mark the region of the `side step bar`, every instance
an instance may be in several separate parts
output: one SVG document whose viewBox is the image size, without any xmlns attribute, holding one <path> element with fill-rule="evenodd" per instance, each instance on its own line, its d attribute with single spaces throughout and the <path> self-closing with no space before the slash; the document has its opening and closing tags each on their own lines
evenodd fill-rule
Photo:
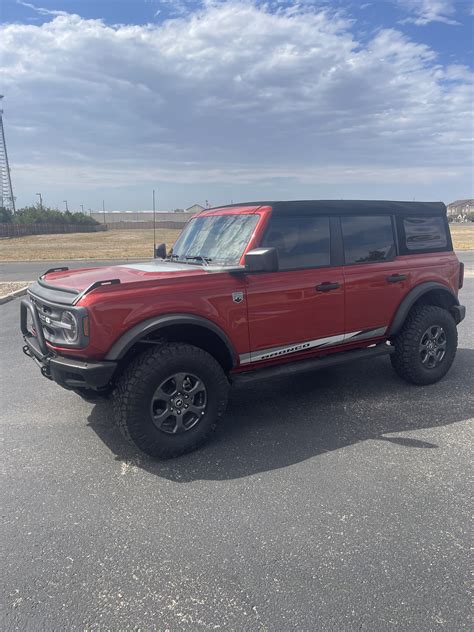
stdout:
<svg viewBox="0 0 474 632">
<path fill-rule="evenodd" d="M 289 376 L 300 373 L 342 364 L 349 362 L 375 358 L 381 356 L 390 355 L 395 352 L 395 348 L 385 343 L 382 343 L 375 346 L 367 348 L 329 354 L 321 357 L 269 367 L 258 370 L 254 370 L 238 373 L 231 375 L 231 379 L 232 383 L 237 385 L 244 384 L 251 381 L 283 376 Z"/>
</svg>

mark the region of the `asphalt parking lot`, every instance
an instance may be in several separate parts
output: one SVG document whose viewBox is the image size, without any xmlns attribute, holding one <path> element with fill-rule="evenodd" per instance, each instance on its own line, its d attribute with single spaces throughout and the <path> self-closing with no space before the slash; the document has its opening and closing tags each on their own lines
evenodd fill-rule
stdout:
<svg viewBox="0 0 474 632">
<path fill-rule="evenodd" d="M 49 269 L 53 267 L 68 267 L 71 269 L 75 269 L 93 267 L 99 267 L 138 262 L 143 260 L 137 259 L 129 260 L 75 260 L 53 261 L 28 261 L 0 262 L 0 282 L 5 281 L 33 281 Z"/>
<path fill-rule="evenodd" d="M 461 296 L 469 315 L 459 329 L 459 352 L 452 370 L 441 383 L 425 388 L 409 386 L 395 376 L 387 359 L 335 368 L 302 376 L 257 383 L 234 390 L 226 417 L 212 443 L 195 453 L 169 462 L 154 462 L 130 449 L 113 426 L 107 406 L 89 404 L 42 378 L 35 364 L 21 353 L 17 300 L 1 306 L 2 462 L 1 502 L 3 521 L 1 544 L 2 630 L 283 630 L 307 631 L 460 630 L 469 628 L 468 557 L 469 461 L 474 400 L 472 381 L 474 366 L 474 279 L 468 278 Z"/>
</svg>

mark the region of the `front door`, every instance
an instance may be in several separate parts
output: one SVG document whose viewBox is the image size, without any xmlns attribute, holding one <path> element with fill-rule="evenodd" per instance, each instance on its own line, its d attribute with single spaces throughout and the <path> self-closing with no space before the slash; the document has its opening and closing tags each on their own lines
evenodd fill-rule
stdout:
<svg viewBox="0 0 474 632">
<path fill-rule="evenodd" d="M 344 280 L 342 266 L 331 267 L 330 218 L 322 216 L 271 216 L 261 245 L 278 248 L 279 272 L 247 274 L 247 294 L 250 343 L 251 352 L 240 359 L 242 363 L 272 360 L 289 356 L 298 356 L 302 353 L 343 342 L 344 334 Z"/>
</svg>

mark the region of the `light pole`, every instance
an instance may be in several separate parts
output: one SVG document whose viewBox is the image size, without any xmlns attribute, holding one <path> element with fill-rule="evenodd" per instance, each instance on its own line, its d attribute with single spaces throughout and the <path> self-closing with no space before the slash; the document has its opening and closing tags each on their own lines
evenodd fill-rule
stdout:
<svg viewBox="0 0 474 632">
<path fill-rule="evenodd" d="M 62 201 L 65 203 L 66 212 L 68 212 L 69 211 L 68 206 L 68 201 L 66 200 Z"/>
<path fill-rule="evenodd" d="M 106 223 L 105 218 L 105 203 L 104 199 L 102 203 L 103 217 L 103 221 L 104 225 Z"/>
<path fill-rule="evenodd" d="M 40 210 L 44 209 L 43 208 L 42 194 L 40 193 L 36 193 L 36 196 L 39 196 L 39 200 Z"/>
<path fill-rule="evenodd" d="M 153 189 L 153 248 L 154 258 L 156 258 L 156 219 L 155 198 L 155 189 Z"/>
</svg>

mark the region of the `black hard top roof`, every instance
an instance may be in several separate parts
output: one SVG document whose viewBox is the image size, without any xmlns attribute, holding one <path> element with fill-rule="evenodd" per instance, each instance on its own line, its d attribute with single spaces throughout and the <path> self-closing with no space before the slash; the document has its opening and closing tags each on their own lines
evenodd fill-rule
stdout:
<svg viewBox="0 0 474 632">
<path fill-rule="evenodd" d="M 294 201 L 264 201 L 237 203 L 214 208 L 228 208 L 246 206 L 271 206 L 275 215 L 293 215 L 298 214 L 302 215 L 333 214 L 385 214 L 438 215 L 446 214 L 446 205 L 441 202 L 422 202 L 363 200 L 296 200 Z"/>
</svg>

